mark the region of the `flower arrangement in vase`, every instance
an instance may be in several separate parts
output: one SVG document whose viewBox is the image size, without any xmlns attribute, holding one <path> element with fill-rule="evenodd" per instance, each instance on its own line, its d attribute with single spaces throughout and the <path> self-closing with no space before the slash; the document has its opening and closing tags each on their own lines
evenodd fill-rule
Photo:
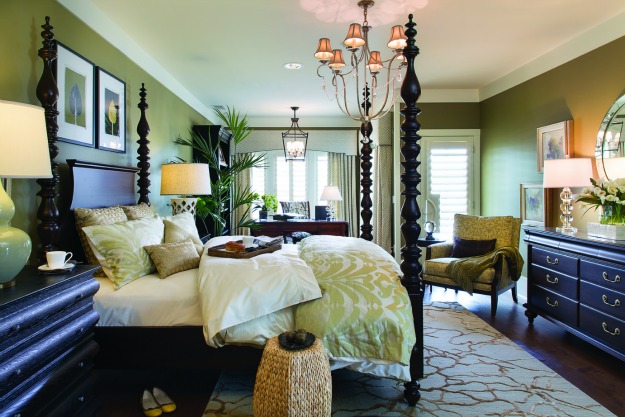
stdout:
<svg viewBox="0 0 625 417">
<path fill-rule="evenodd" d="M 601 212 L 599 223 L 588 223 L 588 234 L 601 237 L 620 240 L 625 240 L 625 177 L 613 180 L 603 179 L 598 180 L 590 179 L 592 186 L 584 188 L 582 192 L 576 199 L 577 202 L 581 202 L 588 207 L 587 210 L 601 208 Z"/>
<path fill-rule="evenodd" d="M 260 201 L 255 208 L 260 209 L 259 214 L 259 219 L 267 219 L 268 210 L 275 213 L 278 207 L 278 203 L 277 196 L 272 194 L 266 194 L 261 196 L 255 197 L 260 200 Z"/>
</svg>

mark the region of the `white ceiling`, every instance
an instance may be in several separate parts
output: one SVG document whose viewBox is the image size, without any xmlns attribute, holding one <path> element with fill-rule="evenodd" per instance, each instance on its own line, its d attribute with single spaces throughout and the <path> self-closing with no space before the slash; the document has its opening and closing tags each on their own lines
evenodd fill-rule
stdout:
<svg viewBox="0 0 625 417">
<path fill-rule="evenodd" d="M 350 21 L 362 22 L 362 10 L 352 0 L 57 0 L 165 85 L 206 116 L 212 119 L 211 105 L 232 106 L 251 117 L 277 116 L 287 119 L 292 115 L 291 106 L 300 106 L 299 115 L 303 127 L 307 116 L 340 116 L 337 105 L 329 101 L 321 90 L 321 80 L 316 74 L 318 63 L 313 56 L 319 37 L 330 37 L 334 48 L 341 46 Z M 373 27 L 370 36 L 373 48 L 382 50 L 383 57 L 390 55 L 386 46 L 392 24 L 406 24 L 408 13 L 413 13 L 418 32 L 416 40 L 421 52 L 416 61 L 416 70 L 427 101 L 479 101 L 576 57 L 625 34 L 625 0 L 379 0 L 369 11 L 369 22 Z M 283 64 L 293 61 L 303 63 L 303 69 L 296 71 L 283 69 Z M 342 21 L 336 18 L 348 13 L 353 14 Z"/>
</svg>

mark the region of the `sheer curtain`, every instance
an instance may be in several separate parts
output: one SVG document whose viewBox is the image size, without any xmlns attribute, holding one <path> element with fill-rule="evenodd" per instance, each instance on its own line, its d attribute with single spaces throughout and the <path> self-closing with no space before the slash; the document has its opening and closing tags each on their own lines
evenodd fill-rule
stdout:
<svg viewBox="0 0 625 417">
<path fill-rule="evenodd" d="M 358 237 L 359 217 L 359 213 L 358 196 L 360 191 L 358 180 L 358 172 L 356 156 L 342 153 L 338 153 L 328 152 L 328 184 L 333 185 L 337 185 L 344 201 L 334 202 L 336 209 L 336 217 L 340 219 L 344 219 L 349 222 L 349 230 L 350 236 Z"/>
<path fill-rule="evenodd" d="M 377 139 L 377 144 L 373 151 L 373 173 L 372 177 L 373 181 L 372 194 L 373 208 L 372 206 L 373 215 L 372 219 L 373 231 L 373 241 L 392 254 L 393 220 L 393 204 L 392 200 L 393 184 L 393 114 L 389 113 L 379 121 Z"/>
<path fill-rule="evenodd" d="M 233 211 L 231 221 L 233 226 L 231 235 L 250 235 L 250 229 L 246 227 L 244 228 L 238 228 L 234 222 L 241 218 L 243 215 L 246 207 L 238 207 Z M 251 169 L 246 169 L 237 175 L 234 182 L 234 187 L 240 190 L 251 187 Z M 234 161 L 246 154 L 235 154 L 233 157 Z M 248 214 L 248 218 L 251 214 L 251 210 Z"/>
</svg>

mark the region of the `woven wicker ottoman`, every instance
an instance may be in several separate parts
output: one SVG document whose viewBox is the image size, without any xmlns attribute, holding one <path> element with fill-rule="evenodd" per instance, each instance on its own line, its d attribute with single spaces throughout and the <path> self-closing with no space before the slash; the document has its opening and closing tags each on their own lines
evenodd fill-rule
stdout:
<svg viewBox="0 0 625 417">
<path fill-rule="evenodd" d="M 293 417 L 326 417 L 331 415 L 332 388 L 329 361 L 324 345 L 320 339 L 316 339 L 312 346 L 299 350 L 288 350 L 281 347 L 277 337 L 273 337 L 266 344 L 256 376 L 253 398 L 253 411 L 255 417 L 280 417 L 284 416 Z"/>
</svg>

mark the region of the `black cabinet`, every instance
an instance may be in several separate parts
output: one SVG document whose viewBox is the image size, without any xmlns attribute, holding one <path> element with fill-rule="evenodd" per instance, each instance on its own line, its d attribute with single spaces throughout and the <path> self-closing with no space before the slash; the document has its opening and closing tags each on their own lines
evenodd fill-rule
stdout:
<svg viewBox="0 0 625 417">
<path fill-rule="evenodd" d="M 99 346 L 92 340 L 93 329 L 99 318 L 98 314 L 93 310 L 93 296 L 100 286 L 93 276 L 96 266 L 77 266 L 72 273 L 61 275 L 39 275 L 36 267 L 28 266 L 16 277 L 16 286 L 0 291 L 0 416 L 94 416 L 98 408 L 93 389 L 94 385 L 91 371 Z"/>
<path fill-rule="evenodd" d="M 533 228 L 524 228 L 528 247 L 528 300 L 526 313 L 531 323 L 539 315 L 563 327 L 570 332 L 620 359 L 625 361 L 625 280 L 625 242 L 588 237 L 585 232 L 578 232 L 573 235 L 559 233 L 553 228 Z"/>
<path fill-rule="evenodd" d="M 218 180 L 221 170 L 228 168 L 231 156 L 231 133 L 226 130 L 223 126 L 217 125 L 194 125 L 192 129 L 197 136 L 197 139 L 203 140 L 206 145 L 215 150 L 216 164 L 211 164 L 210 170 L 211 182 L 214 183 Z M 198 218 L 196 221 L 199 233 L 205 242 L 212 233 L 214 222 L 209 215 L 205 222 Z M 193 154 L 194 161 L 199 162 L 208 162 L 199 152 L 194 149 Z M 231 224 L 229 216 L 226 220 L 226 227 L 224 231 L 224 236 L 230 233 Z M 225 207 L 226 212 L 229 212 L 229 207 Z M 219 169 L 216 169 L 215 165 L 219 165 Z"/>
</svg>

